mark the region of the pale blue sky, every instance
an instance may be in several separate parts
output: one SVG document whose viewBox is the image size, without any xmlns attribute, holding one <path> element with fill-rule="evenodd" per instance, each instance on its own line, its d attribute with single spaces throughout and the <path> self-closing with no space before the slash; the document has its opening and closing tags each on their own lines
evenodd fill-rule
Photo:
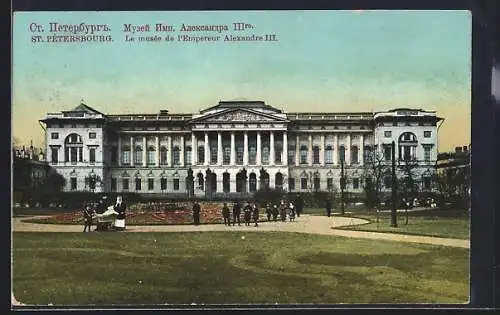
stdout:
<svg viewBox="0 0 500 315">
<path fill-rule="evenodd" d="M 192 112 L 215 104 L 220 100 L 248 99 L 259 100 L 288 111 L 375 111 L 399 107 L 418 107 L 436 111 L 446 119 L 441 130 L 440 151 L 470 142 L 470 90 L 471 22 L 468 11 L 216 11 L 193 12 L 24 12 L 15 14 L 13 25 L 13 135 L 26 143 L 33 137 L 34 143 L 42 143 L 43 133 L 37 122 L 48 112 L 66 110 L 76 106 L 82 97 L 88 105 L 106 113 L 155 113 L 161 109 L 168 109 L 172 112 Z M 123 24 L 166 23 L 179 30 L 182 24 L 229 24 L 240 21 L 253 24 L 256 28 L 245 33 L 262 35 L 275 32 L 279 42 L 198 43 L 178 42 L 143 43 L 124 41 Z M 31 21 L 45 26 L 45 35 L 49 35 L 49 22 L 76 24 L 110 24 L 114 43 L 32 43 L 29 28 Z M 190 35 L 206 35 L 201 33 L 186 33 Z"/>
</svg>

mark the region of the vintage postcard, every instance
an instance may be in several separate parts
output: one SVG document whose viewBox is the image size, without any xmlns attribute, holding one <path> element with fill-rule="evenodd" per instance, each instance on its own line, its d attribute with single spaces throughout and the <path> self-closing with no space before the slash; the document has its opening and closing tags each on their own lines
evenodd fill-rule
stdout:
<svg viewBox="0 0 500 315">
<path fill-rule="evenodd" d="M 470 208 L 471 14 L 467 11 L 379 11 L 375 10 L 291 11 L 259 11 L 15 12 L 13 16 L 12 86 L 13 166 L 12 253 L 12 305 L 16 307 L 119 307 L 128 305 L 177 306 L 223 305 L 246 306 L 365 304 L 469 304 L 469 224 Z"/>
</svg>

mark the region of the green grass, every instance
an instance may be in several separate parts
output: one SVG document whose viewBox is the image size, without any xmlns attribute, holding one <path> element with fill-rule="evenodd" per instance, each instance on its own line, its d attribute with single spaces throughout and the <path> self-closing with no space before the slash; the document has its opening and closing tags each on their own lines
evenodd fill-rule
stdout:
<svg viewBox="0 0 500 315">
<path fill-rule="evenodd" d="M 369 231 L 418 235 L 463 239 L 469 239 L 470 235 L 469 218 L 466 212 L 455 210 L 424 210 L 422 211 L 408 212 L 408 224 L 406 224 L 406 216 L 404 212 L 397 212 L 397 219 L 398 227 L 390 227 L 391 219 L 390 213 L 380 213 L 377 224 L 377 215 L 374 213 L 355 213 L 351 215 L 357 217 L 370 220 L 370 223 L 361 225 L 341 227 L 339 229 L 363 231 Z"/>
<path fill-rule="evenodd" d="M 309 303 L 467 303 L 469 294 L 469 250 L 434 246 L 293 233 L 267 232 L 133 233 L 28 233 L 14 232 L 13 237 L 13 292 L 19 301 L 30 304 L 74 305 L 79 304 L 166 304 L 205 303 L 209 304 L 258 303 L 270 304 Z"/>
</svg>

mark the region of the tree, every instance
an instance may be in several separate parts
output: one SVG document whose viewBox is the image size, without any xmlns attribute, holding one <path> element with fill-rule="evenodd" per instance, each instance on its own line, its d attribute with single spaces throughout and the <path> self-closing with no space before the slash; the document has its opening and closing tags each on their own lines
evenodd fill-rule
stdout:
<svg viewBox="0 0 500 315">
<path fill-rule="evenodd" d="M 384 177 L 387 172 L 390 171 L 390 167 L 381 151 L 375 149 L 366 155 L 366 160 L 364 164 L 363 173 L 365 179 L 364 183 L 365 183 L 364 187 L 365 193 L 366 203 L 369 208 L 372 209 L 379 206 L 381 199 L 381 195 L 384 184 Z"/>
<path fill-rule="evenodd" d="M 416 197 L 418 193 L 418 177 L 417 170 L 419 166 L 418 162 L 414 157 L 409 159 L 399 160 L 398 163 L 398 167 L 400 171 L 401 177 L 397 180 L 399 184 L 401 195 L 404 199 L 405 218 L 406 216 L 405 224 L 408 225 L 408 207 L 412 207 L 413 201 Z"/>
</svg>

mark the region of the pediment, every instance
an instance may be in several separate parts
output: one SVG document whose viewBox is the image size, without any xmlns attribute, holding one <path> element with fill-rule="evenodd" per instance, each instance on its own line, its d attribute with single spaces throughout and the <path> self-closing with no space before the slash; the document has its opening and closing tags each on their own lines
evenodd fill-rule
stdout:
<svg viewBox="0 0 500 315">
<path fill-rule="evenodd" d="M 271 114 L 263 113 L 254 110 L 248 109 L 231 109 L 220 112 L 199 117 L 192 120 L 192 122 L 203 123 L 222 123 L 245 122 L 283 122 L 288 121 L 281 117 L 275 116 Z"/>
</svg>

